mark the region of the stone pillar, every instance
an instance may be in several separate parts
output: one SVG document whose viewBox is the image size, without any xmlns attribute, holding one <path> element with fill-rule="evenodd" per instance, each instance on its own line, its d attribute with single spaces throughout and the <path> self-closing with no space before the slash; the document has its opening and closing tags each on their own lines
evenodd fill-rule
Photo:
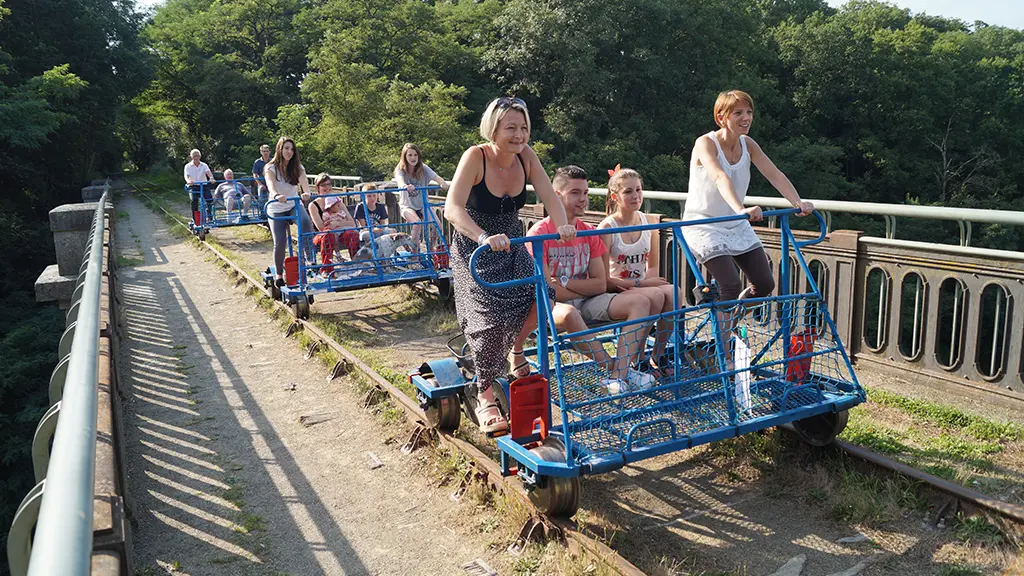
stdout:
<svg viewBox="0 0 1024 576">
<path fill-rule="evenodd" d="M 859 238 L 863 235 L 863 231 L 845 230 L 835 230 L 828 235 L 828 243 L 835 258 L 835 269 L 833 274 L 834 306 L 830 311 L 836 324 L 837 330 L 851 357 L 859 348 L 861 341 L 859 337 L 859 320 L 862 309 L 861 305 L 863 296 L 858 290 L 858 286 L 863 286 L 858 280 L 859 271 L 858 256 Z"/>
<path fill-rule="evenodd" d="M 109 182 L 105 180 L 94 180 L 90 186 L 82 188 L 82 198 L 84 202 L 97 202 L 109 188 Z"/>
<path fill-rule="evenodd" d="M 63 309 L 70 305 L 70 301 L 89 240 L 89 234 L 96 208 L 96 202 L 89 203 L 68 204 L 57 207 L 49 212 L 50 228 L 53 234 L 57 263 L 46 268 L 35 282 L 35 291 L 37 302 L 58 302 L 59 307 Z M 109 222 L 112 221 L 113 205 L 108 203 L 104 210 Z M 93 188 L 107 188 L 105 183 L 102 187 L 91 186 L 82 189 L 85 197 L 86 191 Z"/>
</svg>

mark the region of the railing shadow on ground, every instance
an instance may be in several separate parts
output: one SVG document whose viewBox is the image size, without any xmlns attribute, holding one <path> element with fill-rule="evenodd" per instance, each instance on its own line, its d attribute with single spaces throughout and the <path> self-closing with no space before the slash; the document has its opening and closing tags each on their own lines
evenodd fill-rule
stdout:
<svg viewBox="0 0 1024 576">
<path fill-rule="evenodd" d="M 821 574 L 844 573 L 862 562 L 879 565 L 879 573 L 919 573 L 923 565 L 940 571 L 950 559 L 936 555 L 937 546 L 952 536 L 911 517 L 891 522 L 845 520 L 837 517 L 816 500 L 811 486 L 777 486 L 779 479 L 764 478 L 748 481 L 729 480 L 736 471 L 698 456 L 659 467 L 660 458 L 610 474 L 588 478 L 583 507 L 602 510 L 603 516 L 586 518 L 582 523 L 612 539 L 614 548 L 627 557 L 643 557 L 656 566 L 658 557 L 684 562 L 692 554 L 700 554 L 705 568 L 709 562 L 725 573 L 740 569 L 747 574 L 772 574 L 797 555 L 806 555 L 808 572 Z M 865 533 L 865 541 L 842 543 L 839 539 Z"/>
<path fill-rule="evenodd" d="M 207 551 L 215 564 L 240 562 L 260 565 L 271 546 L 289 548 L 290 569 L 303 573 L 368 573 L 366 568 L 300 468 L 249 391 L 181 283 L 173 275 L 136 269 L 132 278 L 120 282 L 129 344 L 122 349 L 122 363 L 127 359 L 125 390 L 138 401 L 139 410 L 126 417 L 128 452 L 136 476 L 145 475 L 151 488 L 145 493 L 138 493 L 138 480 L 132 481 L 136 514 L 150 513 L 154 521 L 193 537 L 196 545 L 217 549 Z M 217 438 L 247 438 L 253 434 L 253 442 L 245 442 L 245 448 L 254 452 L 245 460 L 263 463 L 261 467 L 236 473 L 251 478 L 253 484 L 287 490 L 278 497 L 261 499 L 272 507 L 253 511 L 238 505 L 239 494 L 233 454 L 220 453 L 213 447 L 217 439 L 203 433 L 204 409 L 190 398 L 194 391 L 187 371 L 214 374 L 214 380 L 203 383 L 215 390 L 216 400 L 230 405 L 234 418 L 218 419 Z M 188 356 L 195 366 L 183 371 L 177 353 L 186 341 L 194 349 L 210 351 Z M 260 534 L 264 528 L 261 516 L 275 518 L 274 541 L 271 545 Z M 192 330 L 173 335 L 169 321 L 179 313 Z M 239 418 L 251 419 L 256 435 L 240 423 Z M 257 441 L 272 458 L 261 456 L 254 445 Z M 310 521 L 305 528 L 295 518 L 302 515 Z M 268 467 L 276 468 L 278 478 L 273 478 Z M 188 556 L 202 556 L 192 549 Z"/>
</svg>

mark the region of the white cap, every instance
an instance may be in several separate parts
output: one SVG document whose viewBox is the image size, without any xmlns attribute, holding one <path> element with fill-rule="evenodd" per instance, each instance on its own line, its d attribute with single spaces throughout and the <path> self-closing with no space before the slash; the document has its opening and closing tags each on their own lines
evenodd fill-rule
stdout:
<svg viewBox="0 0 1024 576">
<path fill-rule="evenodd" d="M 330 196 L 325 199 L 325 208 L 331 208 L 335 204 L 341 201 L 341 198 L 337 196 Z"/>
</svg>

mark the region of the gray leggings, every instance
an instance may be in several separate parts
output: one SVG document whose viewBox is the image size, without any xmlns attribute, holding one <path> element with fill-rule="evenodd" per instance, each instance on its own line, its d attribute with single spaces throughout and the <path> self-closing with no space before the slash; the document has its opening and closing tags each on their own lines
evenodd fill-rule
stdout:
<svg viewBox="0 0 1024 576">
<path fill-rule="evenodd" d="M 280 214 L 274 214 L 275 219 L 269 219 L 270 223 L 274 249 L 274 258 L 275 270 L 277 274 L 283 276 L 285 255 L 287 251 L 289 228 L 295 213 L 295 208 L 291 208 L 288 212 Z M 313 264 L 315 256 L 310 238 L 303 238 L 302 247 L 305 251 L 305 259 L 307 264 Z M 306 211 L 299 211 L 302 219 L 302 230 L 304 235 L 314 231 L 313 224 Z"/>
<path fill-rule="evenodd" d="M 748 280 L 753 286 L 753 292 L 749 297 L 762 297 L 769 296 L 775 288 L 775 282 L 771 268 L 766 255 L 762 247 L 758 247 L 753 250 L 736 256 L 720 256 L 707 261 L 705 265 L 712 278 L 716 279 L 720 289 L 720 299 L 724 301 L 733 300 L 737 298 L 742 289 L 742 285 L 737 265 L 745 274 Z"/>
</svg>

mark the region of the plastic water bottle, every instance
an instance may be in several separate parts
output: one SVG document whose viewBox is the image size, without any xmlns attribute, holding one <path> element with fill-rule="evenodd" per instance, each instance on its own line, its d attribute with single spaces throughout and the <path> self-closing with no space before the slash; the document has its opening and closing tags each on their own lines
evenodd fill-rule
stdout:
<svg viewBox="0 0 1024 576">
<path fill-rule="evenodd" d="M 751 407 L 751 401 L 750 392 L 751 378 L 749 370 L 750 364 L 750 351 L 746 341 L 747 333 L 746 327 L 740 327 L 735 342 L 734 365 L 737 372 L 734 379 L 734 395 L 737 408 L 740 412 L 747 412 Z"/>
</svg>

